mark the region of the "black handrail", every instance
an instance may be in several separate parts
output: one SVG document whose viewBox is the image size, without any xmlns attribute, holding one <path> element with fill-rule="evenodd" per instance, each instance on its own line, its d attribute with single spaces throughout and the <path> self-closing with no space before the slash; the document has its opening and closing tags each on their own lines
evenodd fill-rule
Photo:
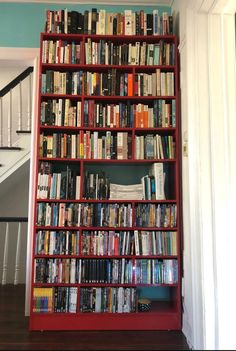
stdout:
<svg viewBox="0 0 236 351">
<path fill-rule="evenodd" d="M 33 67 L 31 66 L 24 71 L 20 74 L 8 84 L 2 89 L 0 91 L 0 97 L 3 97 L 5 95 L 12 89 L 16 86 L 23 80 L 28 76 L 29 76 L 32 71 L 33 73 Z"/>
<path fill-rule="evenodd" d="M 0 217 L 0 222 L 28 222 L 28 217 Z"/>
</svg>

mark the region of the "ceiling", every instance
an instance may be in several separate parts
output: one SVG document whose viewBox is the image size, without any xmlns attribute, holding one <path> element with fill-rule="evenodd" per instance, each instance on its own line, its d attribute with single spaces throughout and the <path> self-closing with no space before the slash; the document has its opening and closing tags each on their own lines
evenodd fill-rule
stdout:
<svg viewBox="0 0 236 351">
<path fill-rule="evenodd" d="M 122 0 L 116 0 L 118 1 L 112 0 L 81 0 L 82 1 L 76 0 L 71 0 L 67 1 L 63 0 L 50 0 L 52 1 L 44 0 L 33 0 L 35 1 L 29 0 L 7 0 L 8 3 L 12 2 L 27 3 L 27 2 L 32 3 L 50 3 L 61 4 L 59 3 L 66 4 L 84 4 L 82 5 L 91 4 L 112 5 L 120 5 L 141 6 L 156 6 L 160 5 L 165 6 L 172 6 L 175 0 Z M 5 1 L 4 1 L 0 0 L 0 2 L 7 2 Z"/>
</svg>

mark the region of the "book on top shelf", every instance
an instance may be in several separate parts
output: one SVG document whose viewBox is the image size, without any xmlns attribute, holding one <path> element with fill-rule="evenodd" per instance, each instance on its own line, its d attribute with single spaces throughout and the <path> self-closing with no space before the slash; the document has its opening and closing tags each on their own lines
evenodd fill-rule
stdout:
<svg viewBox="0 0 236 351">
<path fill-rule="evenodd" d="M 46 15 L 45 32 L 50 33 L 81 34 L 89 34 L 124 35 L 173 35 L 173 20 L 172 15 L 170 15 L 166 12 L 161 13 L 156 9 L 151 12 L 153 13 L 145 13 L 144 10 L 137 11 L 133 11 L 130 9 L 125 9 L 123 14 L 119 12 L 113 13 L 108 13 L 106 10 L 93 8 L 91 11 L 85 10 L 84 13 L 75 10 L 71 11 L 65 8 L 65 9 L 57 11 L 50 10 L 46 10 Z"/>
</svg>

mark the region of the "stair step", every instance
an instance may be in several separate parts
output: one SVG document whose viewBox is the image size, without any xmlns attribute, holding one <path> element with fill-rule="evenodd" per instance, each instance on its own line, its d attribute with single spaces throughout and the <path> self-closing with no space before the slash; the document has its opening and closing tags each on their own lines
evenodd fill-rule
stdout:
<svg viewBox="0 0 236 351">
<path fill-rule="evenodd" d="M 5 150 L 9 151 L 7 150 L 12 151 L 10 150 L 19 151 L 23 149 L 20 147 L 14 147 L 2 146 L 1 148 L 0 146 L 0 150 Z"/>
<path fill-rule="evenodd" d="M 31 130 L 17 130 L 16 133 L 19 134 L 30 134 L 31 132 Z"/>
</svg>

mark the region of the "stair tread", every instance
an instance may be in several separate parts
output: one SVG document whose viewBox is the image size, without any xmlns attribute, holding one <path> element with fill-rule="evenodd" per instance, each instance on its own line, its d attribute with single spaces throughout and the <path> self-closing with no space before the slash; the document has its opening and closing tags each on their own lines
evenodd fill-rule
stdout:
<svg viewBox="0 0 236 351">
<path fill-rule="evenodd" d="M 1 145 L 0 150 L 15 150 L 18 151 L 23 149 L 20 147 L 14 147 L 2 146 Z"/>
<path fill-rule="evenodd" d="M 16 132 L 17 134 L 24 133 L 31 133 L 31 130 L 17 130 Z"/>
</svg>

